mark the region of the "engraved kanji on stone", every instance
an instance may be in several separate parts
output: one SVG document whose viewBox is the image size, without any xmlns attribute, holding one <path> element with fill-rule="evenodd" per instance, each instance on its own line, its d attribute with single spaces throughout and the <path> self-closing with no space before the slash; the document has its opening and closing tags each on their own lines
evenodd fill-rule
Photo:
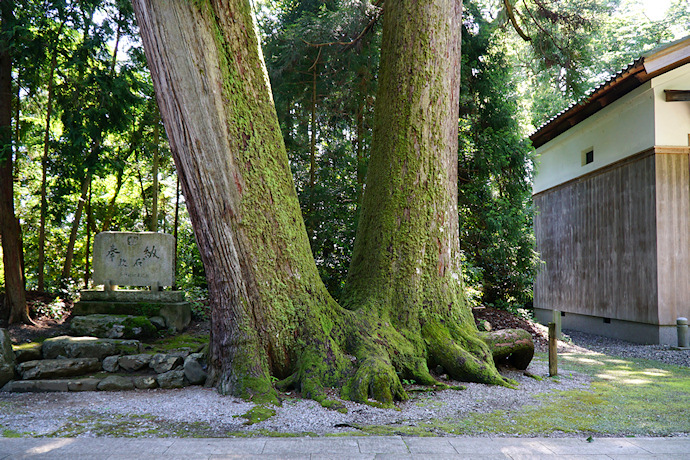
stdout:
<svg viewBox="0 0 690 460">
<path fill-rule="evenodd" d="M 159 259 L 159 257 L 156 253 L 156 247 L 154 244 L 150 250 L 149 251 L 149 247 L 147 245 L 144 251 L 144 256 L 145 254 L 144 260 L 151 258 L 155 258 Z"/>
<path fill-rule="evenodd" d="M 110 248 L 106 254 L 106 258 L 110 260 L 112 263 L 114 260 L 116 255 L 120 253 L 120 252 L 114 244 L 112 244 Z"/>
</svg>

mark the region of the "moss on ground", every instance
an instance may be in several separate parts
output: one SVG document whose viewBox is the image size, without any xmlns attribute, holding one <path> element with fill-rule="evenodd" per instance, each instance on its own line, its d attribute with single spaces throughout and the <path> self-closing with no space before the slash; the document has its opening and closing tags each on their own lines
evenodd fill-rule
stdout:
<svg viewBox="0 0 690 460">
<path fill-rule="evenodd" d="M 3 429 L 2 432 L 2 436 L 0 437 L 11 438 L 18 438 L 23 436 L 23 434 L 14 430 L 8 429 Z"/>
<path fill-rule="evenodd" d="M 74 437 L 82 435 L 105 437 L 215 437 L 222 436 L 207 423 L 203 422 L 170 422 L 151 415 L 129 414 L 100 414 L 87 416 L 69 417 L 67 423 L 47 437 Z"/>
<path fill-rule="evenodd" d="M 250 425 L 261 422 L 268 419 L 276 414 L 275 410 L 269 407 L 262 405 L 256 405 L 246 413 L 237 417 L 241 417 L 246 419 L 245 425 Z"/>
<path fill-rule="evenodd" d="M 561 369 L 584 373 L 593 376 L 593 381 L 589 389 L 551 392 L 536 396 L 542 402 L 537 405 L 528 405 L 514 411 L 497 411 L 490 413 L 473 413 L 461 419 L 431 421 L 414 427 L 402 426 L 376 426 L 360 427 L 365 433 L 382 435 L 393 434 L 421 436 L 426 434 L 477 435 L 495 434 L 523 436 L 540 436 L 557 433 L 627 436 L 663 436 L 690 432 L 690 420 L 687 416 L 687 402 L 690 395 L 690 368 L 662 364 L 654 361 L 614 358 L 603 355 L 564 354 L 559 357 Z"/>
<path fill-rule="evenodd" d="M 42 339 L 44 340 L 41 340 L 30 342 L 20 344 L 16 345 L 13 344 L 12 347 L 14 351 L 23 350 L 28 350 L 32 349 L 39 348 L 42 346 L 42 342 L 46 339 Z"/>
<path fill-rule="evenodd" d="M 209 342 L 209 335 L 197 336 L 186 333 L 179 334 L 163 338 L 150 343 L 145 346 L 145 352 L 154 354 L 157 353 L 167 353 L 174 350 L 185 349 L 189 349 L 193 352 L 201 351 Z"/>
</svg>

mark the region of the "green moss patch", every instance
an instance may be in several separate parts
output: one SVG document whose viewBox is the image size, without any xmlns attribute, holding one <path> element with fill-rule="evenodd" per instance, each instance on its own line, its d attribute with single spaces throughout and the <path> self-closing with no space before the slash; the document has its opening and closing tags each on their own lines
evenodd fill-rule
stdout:
<svg viewBox="0 0 690 460">
<path fill-rule="evenodd" d="M 540 436 L 556 432 L 621 436 L 638 435 L 667 436 L 676 433 L 690 433 L 690 420 L 687 416 L 687 402 L 690 395 L 690 369 L 684 367 L 664 365 L 653 361 L 613 358 L 603 355 L 564 354 L 559 357 L 562 368 L 592 375 L 594 380 L 588 390 L 573 390 L 550 393 L 539 396 L 542 404 L 525 406 L 517 411 L 498 411 L 488 414 L 473 414 L 459 421 L 438 423 L 437 427 L 450 434 L 469 435 L 496 433 L 509 435 Z"/>
<path fill-rule="evenodd" d="M 276 414 L 276 411 L 273 409 L 263 405 L 256 405 L 250 410 L 246 413 L 240 416 L 247 419 L 246 425 L 250 425 L 261 422 L 268 419 Z"/>
<path fill-rule="evenodd" d="M 197 336 L 185 333 L 175 335 L 163 338 L 150 343 L 145 348 L 146 353 L 166 353 L 175 350 L 184 349 L 188 349 L 193 352 L 201 351 L 209 342 L 209 336 Z"/>
</svg>

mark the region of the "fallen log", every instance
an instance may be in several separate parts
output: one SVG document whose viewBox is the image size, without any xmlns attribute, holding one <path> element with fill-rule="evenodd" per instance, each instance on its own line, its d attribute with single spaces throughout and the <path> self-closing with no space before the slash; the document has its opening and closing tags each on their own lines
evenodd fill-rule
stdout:
<svg viewBox="0 0 690 460">
<path fill-rule="evenodd" d="M 506 362 L 517 369 L 522 370 L 526 369 L 533 358 L 534 352 L 534 344 L 531 334 L 527 331 L 523 329 L 505 329 L 501 330 L 488 332 L 479 332 L 480 336 L 489 346 L 492 352 L 494 362 L 498 365 Z"/>
</svg>

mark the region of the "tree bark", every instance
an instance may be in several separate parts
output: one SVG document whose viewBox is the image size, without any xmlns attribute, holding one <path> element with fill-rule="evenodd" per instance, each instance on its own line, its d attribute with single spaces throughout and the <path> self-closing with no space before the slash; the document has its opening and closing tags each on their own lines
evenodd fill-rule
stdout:
<svg viewBox="0 0 690 460">
<path fill-rule="evenodd" d="M 81 191 L 77 204 L 71 228 L 70 237 L 65 252 L 65 259 L 61 275 L 61 282 L 64 284 L 70 276 L 71 272 L 74 253 L 74 248 L 78 234 L 79 228 L 84 207 L 86 201 L 91 179 L 91 175 L 88 171 L 86 177 L 82 180 Z"/>
<path fill-rule="evenodd" d="M 14 205 L 14 172 L 12 138 L 12 62 L 9 42 L 0 39 L 0 237 L 2 241 L 5 287 L 5 299 L 3 316 L 7 315 L 9 324 L 20 322 L 31 323 L 28 312 L 22 263 L 23 248 L 21 242 L 21 231 L 19 221 L 15 216 Z M 0 13 L 2 38 L 10 36 L 14 21 L 14 1 L 2 1 L 0 5 Z"/>
<path fill-rule="evenodd" d="M 330 340 L 323 331 L 323 324 L 334 324 L 337 307 L 320 280 L 308 242 L 260 51 L 249 2 L 242 0 L 188 2 L 161 0 L 133 0 L 134 7 L 162 115 L 206 272 L 211 310 L 210 379 L 221 392 L 276 401 L 270 376 L 287 377 L 295 370 L 299 358 L 310 343 L 327 347 Z"/>
<path fill-rule="evenodd" d="M 157 97 L 206 272 L 211 310 L 210 379 L 220 391 L 264 401 L 277 400 L 269 377 L 283 378 L 278 387 L 294 387 L 327 406 L 324 387 L 339 387 L 343 397 L 369 403 L 371 397 L 386 405 L 407 397 L 399 378 L 413 378 L 421 383 L 440 385 L 428 371 L 428 364 L 442 365 L 453 378 L 510 385 L 497 373 L 489 348 L 480 338 L 463 297 L 458 256 L 456 173 L 461 7 L 455 0 L 436 0 L 420 5 L 410 0 L 387 5 L 381 77 L 372 156 L 354 259 L 348 282 L 348 311 L 335 304 L 321 282 L 311 253 L 272 99 L 248 0 L 132 0 Z"/>
<path fill-rule="evenodd" d="M 359 223 L 343 300 L 344 307 L 371 312 L 385 321 L 380 334 L 389 338 L 375 348 L 384 362 L 422 382 L 433 383 L 427 367 L 441 365 L 451 377 L 463 380 L 502 384 L 508 383 L 497 373 L 488 346 L 480 338 L 464 296 L 460 263 L 457 204 L 457 152 L 462 16 L 462 3 L 454 0 L 438 0 L 421 3 L 411 0 L 387 3 L 384 17 L 379 84 L 375 109 L 372 148 Z M 401 343 L 406 344 L 406 353 L 401 353 Z"/>
</svg>

